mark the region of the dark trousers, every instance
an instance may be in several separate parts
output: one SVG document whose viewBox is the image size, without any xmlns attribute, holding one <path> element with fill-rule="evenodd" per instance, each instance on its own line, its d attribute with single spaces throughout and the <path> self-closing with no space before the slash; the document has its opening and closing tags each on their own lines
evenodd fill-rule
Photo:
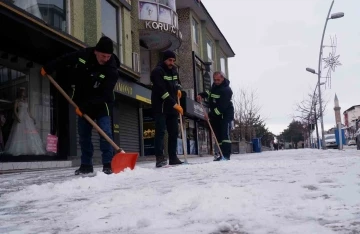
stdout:
<svg viewBox="0 0 360 234">
<path fill-rule="evenodd" d="M 231 151 L 230 128 L 231 130 L 231 120 L 229 120 L 218 118 L 212 118 L 211 120 L 210 118 L 210 123 L 213 129 L 215 135 L 217 139 L 222 152 L 224 157 L 230 159 Z"/>
<path fill-rule="evenodd" d="M 92 125 L 85 119 L 81 117 L 78 117 L 78 131 L 80 140 L 79 141 L 81 149 L 81 164 L 92 165 L 92 160 L 94 149 L 93 151 L 93 146 L 91 138 L 92 134 Z M 100 135 L 100 149 L 102 153 L 102 164 L 111 163 L 113 156 L 113 149 L 110 143 L 109 143 Z M 111 121 L 110 116 L 104 116 L 97 119 L 97 123 L 102 130 L 112 139 Z"/>
<path fill-rule="evenodd" d="M 177 156 L 177 149 L 178 127 L 178 115 L 156 114 L 155 117 L 155 153 L 157 160 L 163 160 L 164 156 L 164 139 L 165 131 L 167 128 L 168 136 L 168 149 L 169 161 L 174 160 L 176 160 Z"/>
</svg>

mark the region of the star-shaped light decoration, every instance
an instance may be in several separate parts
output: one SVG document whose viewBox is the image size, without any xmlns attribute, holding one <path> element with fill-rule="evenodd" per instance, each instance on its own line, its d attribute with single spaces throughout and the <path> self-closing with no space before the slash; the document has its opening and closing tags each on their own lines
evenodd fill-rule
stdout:
<svg viewBox="0 0 360 234">
<path fill-rule="evenodd" d="M 331 53 L 330 52 L 328 57 L 323 59 L 323 60 L 325 63 L 324 69 L 328 68 L 332 70 L 334 73 L 337 66 L 341 66 L 342 65 L 338 60 L 340 56 L 341 55 L 336 55 L 336 56 Z"/>
<path fill-rule="evenodd" d="M 335 72 L 336 67 L 340 66 L 342 65 L 339 60 L 340 55 L 336 55 L 337 40 L 336 35 L 334 38 L 330 37 L 331 42 L 331 46 L 327 46 L 332 48 L 332 52 L 329 53 L 328 57 L 324 58 L 322 58 L 322 62 L 323 60 L 325 64 L 324 69 L 327 69 L 326 79 L 329 86 L 330 88 L 331 86 L 331 76 L 332 72 Z"/>
</svg>

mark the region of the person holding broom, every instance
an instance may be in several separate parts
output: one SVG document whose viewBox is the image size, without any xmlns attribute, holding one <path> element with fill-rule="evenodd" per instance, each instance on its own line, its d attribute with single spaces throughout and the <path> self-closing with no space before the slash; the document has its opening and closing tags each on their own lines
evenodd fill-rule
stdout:
<svg viewBox="0 0 360 234">
<path fill-rule="evenodd" d="M 168 135 L 168 145 L 169 165 L 173 165 L 182 164 L 183 162 L 179 160 L 176 153 L 177 149 L 178 125 L 178 120 L 179 114 L 183 116 L 183 109 L 177 101 L 177 100 L 181 98 L 181 84 L 175 64 L 176 56 L 174 52 L 168 50 L 163 53 L 163 58 L 151 73 L 152 90 L 151 99 L 155 122 L 155 145 L 156 167 L 162 167 L 168 164 L 164 154 L 164 141 L 165 129 L 167 129 Z"/>
<path fill-rule="evenodd" d="M 120 65 L 119 59 L 113 52 L 113 41 L 104 35 L 98 42 L 95 47 L 90 47 L 68 54 L 62 56 L 46 64 L 41 70 L 41 75 L 51 74 L 52 72 L 68 70 L 68 79 L 72 85 L 75 85 L 73 99 L 79 108 L 75 110 L 78 117 L 78 133 L 80 138 L 79 142 L 81 147 L 81 163 L 80 168 L 75 171 L 75 175 L 93 173 L 93 166 L 92 159 L 94 150 L 91 139 L 92 125 L 82 117 L 83 113 L 94 119 L 102 130 L 112 139 L 112 131 L 110 114 L 112 111 L 112 105 L 114 101 L 114 97 L 113 90 L 117 82 L 119 75 L 117 69 Z M 112 174 L 111 163 L 114 154 L 112 146 L 100 135 L 100 147 L 102 154 L 103 172 L 106 174 Z"/>
<path fill-rule="evenodd" d="M 230 81 L 226 79 L 224 73 L 217 71 L 213 73 L 213 84 L 211 90 L 207 90 L 196 97 L 198 102 L 202 102 L 204 98 L 208 98 L 210 110 L 208 116 L 215 135 L 219 143 L 220 148 L 223 154 L 224 160 L 230 160 L 231 150 L 231 144 L 230 135 L 231 123 L 234 118 L 234 109 L 232 101 L 231 101 L 233 93 L 230 85 Z M 219 161 L 222 159 L 221 155 L 213 160 L 215 161 Z"/>
</svg>

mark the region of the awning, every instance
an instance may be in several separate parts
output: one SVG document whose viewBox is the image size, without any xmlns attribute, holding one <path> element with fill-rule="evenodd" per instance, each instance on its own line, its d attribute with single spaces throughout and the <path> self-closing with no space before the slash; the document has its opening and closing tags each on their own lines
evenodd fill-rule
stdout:
<svg viewBox="0 0 360 234">
<path fill-rule="evenodd" d="M 46 25 L 34 16 L 19 8 L 9 3 L 0 2 L 0 19 L 2 31 L 0 38 L 0 50 L 38 63 L 43 64 L 61 55 L 77 50 L 86 46 L 84 43 L 65 33 L 59 31 Z"/>
</svg>

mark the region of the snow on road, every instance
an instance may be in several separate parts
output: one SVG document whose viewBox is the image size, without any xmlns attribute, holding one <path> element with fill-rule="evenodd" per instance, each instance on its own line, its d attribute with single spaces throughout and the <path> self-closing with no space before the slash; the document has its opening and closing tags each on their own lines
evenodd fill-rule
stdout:
<svg viewBox="0 0 360 234">
<path fill-rule="evenodd" d="M 197 158 L 188 161 L 200 163 L 163 169 L 154 169 L 154 163 L 139 163 L 134 170 L 108 176 L 100 172 L 94 177 L 83 178 L 72 176 L 73 169 L 0 175 L 0 233 L 50 233 L 132 233 L 137 234 L 214 233 L 277 233 L 281 234 L 298 233 L 360 233 L 360 152 L 352 148 L 344 151 L 332 150 L 317 150 L 305 149 L 265 152 L 258 154 L 234 155 L 230 161 L 212 162 L 210 158 Z"/>
</svg>

